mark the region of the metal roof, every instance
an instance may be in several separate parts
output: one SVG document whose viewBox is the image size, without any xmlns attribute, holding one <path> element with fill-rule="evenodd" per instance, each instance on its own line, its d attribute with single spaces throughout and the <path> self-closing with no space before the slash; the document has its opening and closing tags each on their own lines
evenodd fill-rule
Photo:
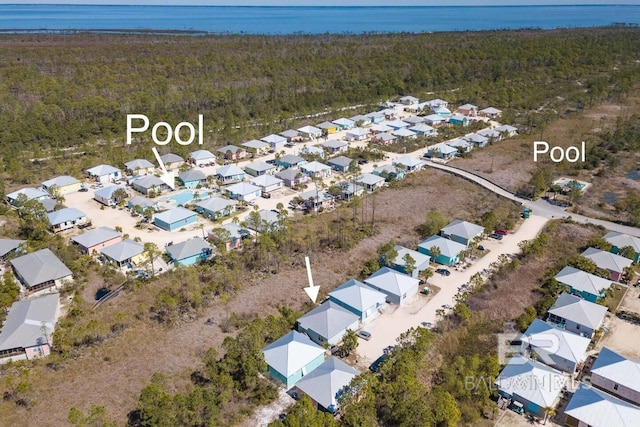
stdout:
<svg viewBox="0 0 640 427">
<path fill-rule="evenodd" d="M 479 225 L 458 219 L 457 219 L 452 222 L 440 230 L 442 234 L 453 235 L 465 238 L 465 239 L 470 240 L 477 236 L 483 235 L 484 231 L 484 227 Z"/>
<path fill-rule="evenodd" d="M 637 392 L 640 392 L 640 361 L 634 360 L 613 351 L 607 347 L 603 347 L 600 353 L 594 363 L 591 369 L 591 374 L 597 374 L 617 384 L 621 385 Z"/>
<path fill-rule="evenodd" d="M 133 160 L 125 163 L 125 165 L 128 170 L 135 171 L 140 169 L 144 169 L 153 168 L 155 167 L 151 162 L 145 159 L 135 159 Z"/>
<path fill-rule="evenodd" d="M 303 329 L 313 331 L 327 340 L 344 331 L 355 323 L 359 322 L 359 317 L 336 303 L 331 301 L 326 301 L 298 319 L 298 322 Z"/>
<path fill-rule="evenodd" d="M 154 220 L 159 220 L 164 222 L 170 224 L 189 218 L 196 215 L 196 213 L 190 210 L 181 207 L 177 207 L 155 215 Z"/>
<path fill-rule="evenodd" d="M 376 287 L 384 291 L 389 294 L 401 297 L 406 293 L 418 288 L 419 280 L 394 270 L 387 267 L 383 267 L 365 279 L 365 283 Z"/>
<path fill-rule="evenodd" d="M 94 195 L 102 197 L 106 199 L 111 199 L 113 195 L 113 193 L 119 189 L 127 190 L 124 187 L 120 186 L 113 185 L 111 186 L 105 187 L 94 192 Z"/>
<path fill-rule="evenodd" d="M 166 251 L 174 261 L 178 261 L 201 254 L 208 250 L 212 250 L 211 246 L 206 241 L 199 237 L 195 237 L 195 238 L 175 244 L 166 247 Z"/>
<path fill-rule="evenodd" d="M 102 176 L 120 172 L 120 170 L 110 165 L 108 165 L 103 164 L 87 169 L 87 173 L 92 176 Z"/>
<path fill-rule="evenodd" d="M 201 181 L 206 180 L 207 177 L 205 173 L 199 170 L 195 169 L 191 170 L 189 170 L 184 172 L 179 175 L 179 179 L 184 182 L 197 181 Z"/>
<path fill-rule="evenodd" d="M 603 237 L 606 241 L 615 246 L 619 248 L 622 248 L 626 246 L 631 246 L 636 253 L 640 253 L 640 238 L 622 233 L 616 232 L 609 232 Z"/>
<path fill-rule="evenodd" d="M 99 227 L 99 228 L 92 230 L 86 232 L 77 236 L 71 238 L 71 240 L 77 243 L 86 248 L 89 248 L 121 236 L 121 234 L 113 229 L 106 227 Z"/>
<path fill-rule="evenodd" d="M 81 181 L 71 176 L 65 175 L 63 176 L 59 176 L 43 182 L 42 185 L 47 188 L 54 187 L 52 186 L 62 187 L 79 183 Z"/>
<path fill-rule="evenodd" d="M 419 166 L 424 165 L 424 161 L 408 156 L 402 156 L 404 157 L 400 157 L 393 161 L 393 164 L 396 165 L 401 164 L 407 167 L 415 167 Z"/>
<path fill-rule="evenodd" d="M 254 139 L 241 144 L 244 147 L 256 149 L 261 149 L 269 147 L 269 144 L 266 142 Z"/>
<path fill-rule="evenodd" d="M 43 249 L 14 259 L 10 262 L 29 288 L 51 281 L 60 279 L 72 276 L 72 272 L 61 262 L 51 250 L 47 249 Z"/>
<path fill-rule="evenodd" d="M 245 150 L 241 148 L 234 145 L 228 145 L 218 149 L 217 152 L 225 154 L 228 152 L 230 152 L 234 154 L 240 151 L 241 151 Z"/>
<path fill-rule="evenodd" d="M 263 138 L 261 138 L 261 140 L 270 144 L 274 144 L 283 143 L 287 141 L 287 138 L 280 135 L 272 134 L 269 135 Z"/>
<path fill-rule="evenodd" d="M 613 282 L 610 280 L 591 274 L 570 266 L 565 266 L 554 278 L 558 281 L 567 285 L 571 286 L 574 290 L 587 292 L 593 295 L 600 295 L 602 291 L 609 288 Z"/>
<path fill-rule="evenodd" d="M 87 216 L 85 213 L 75 208 L 64 208 L 57 211 L 52 212 L 47 214 L 50 224 L 53 226 L 64 223 L 64 222 L 73 221 Z"/>
<path fill-rule="evenodd" d="M 332 139 L 319 144 L 323 147 L 336 149 L 344 147 L 348 145 L 346 142 L 336 140 Z"/>
<path fill-rule="evenodd" d="M 416 266 L 420 266 L 430 261 L 431 257 L 428 255 L 412 250 L 400 245 L 395 245 L 394 249 L 395 249 L 398 254 L 396 258 L 392 261 L 395 265 L 404 267 L 405 263 L 404 257 L 407 255 L 411 256 L 415 262 Z"/>
<path fill-rule="evenodd" d="M 638 421 L 640 418 L 640 408 L 608 394 L 595 388 L 581 384 L 573 395 L 564 412 L 564 413 L 592 427 L 638 427 Z"/>
<path fill-rule="evenodd" d="M 37 298 L 16 302 L 12 305 L 0 334 L 0 351 L 7 350 L 32 347 L 37 345 L 51 342 L 51 333 L 53 329 L 59 309 L 59 294 L 56 293 Z M 43 327 L 46 328 L 46 337 L 43 331 Z"/>
<path fill-rule="evenodd" d="M 132 181 L 131 185 L 134 186 L 145 189 L 149 189 L 155 187 L 162 187 L 168 185 L 158 177 L 152 175 L 148 175 L 143 177 L 138 178 Z"/>
<path fill-rule="evenodd" d="M 467 250 L 465 245 L 443 237 L 439 236 L 432 236 L 422 242 L 417 246 L 424 248 L 428 250 L 435 246 L 439 248 L 441 254 L 449 258 L 454 258 L 458 256 L 462 251 Z"/>
<path fill-rule="evenodd" d="M 354 135 L 359 136 L 365 136 L 369 134 L 371 130 L 358 127 L 356 127 L 347 131 L 346 130 L 346 134 Z"/>
<path fill-rule="evenodd" d="M 317 161 L 312 161 L 301 166 L 300 169 L 305 171 L 312 172 L 319 172 L 325 170 L 331 170 L 331 168 L 327 165 Z"/>
<path fill-rule="evenodd" d="M 197 150 L 190 153 L 190 158 L 191 158 L 195 160 L 200 160 L 215 159 L 216 156 L 214 154 L 207 150 Z"/>
<path fill-rule="evenodd" d="M 607 307 L 583 299 L 577 296 L 566 293 L 562 293 L 557 299 L 554 305 L 548 311 L 548 313 L 574 322 L 580 325 L 583 325 L 595 330 L 600 327 L 607 311 Z"/>
<path fill-rule="evenodd" d="M 270 170 L 275 168 L 276 167 L 272 164 L 267 163 L 262 161 L 255 161 L 245 166 L 245 170 L 250 169 L 258 172 L 262 172 Z"/>
<path fill-rule="evenodd" d="M 331 165 L 331 164 L 336 165 L 342 167 L 349 167 L 353 161 L 353 159 L 351 159 L 345 156 L 340 156 L 335 158 L 334 158 L 327 161 L 327 163 Z"/>
<path fill-rule="evenodd" d="M 135 256 L 141 254 L 144 250 L 144 244 L 128 239 L 126 239 L 105 248 L 101 249 L 101 253 L 113 260 L 117 262 L 123 262 L 130 259 Z"/>
<path fill-rule="evenodd" d="M 235 201 L 218 197 L 212 197 L 197 203 L 196 206 L 209 211 L 213 212 L 217 212 L 226 209 L 227 207 L 236 205 L 238 203 Z"/>
<path fill-rule="evenodd" d="M 568 361 L 578 364 L 586 359 L 586 352 L 590 343 L 590 339 L 556 327 L 539 319 L 534 320 L 521 338 L 523 345 L 526 343 L 538 352 L 540 358 L 544 357 L 539 353 L 543 350 L 548 353 L 557 355 Z M 553 335 L 555 338 L 549 338 Z"/>
<path fill-rule="evenodd" d="M 249 195 L 249 194 L 261 192 L 261 188 L 254 185 L 250 183 L 244 182 L 239 183 L 235 184 L 228 187 L 224 190 L 230 193 L 235 194 L 242 196 Z"/>
<path fill-rule="evenodd" d="M 22 194 L 26 196 L 27 200 L 36 199 L 49 196 L 48 193 L 42 190 L 31 187 L 26 187 L 13 192 L 6 195 L 7 198 L 14 200 L 18 198 L 18 196 Z"/>
<path fill-rule="evenodd" d="M 20 245 L 26 242 L 26 240 L 4 239 L 0 239 L 0 258 L 4 257 L 6 255 L 10 252 L 20 247 Z"/>
<path fill-rule="evenodd" d="M 165 164 L 170 163 L 184 162 L 184 159 L 180 156 L 176 154 L 172 153 L 168 153 L 160 156 L 161 159 Z"/>
<path fill-rule="evenodd" d="M 400 128 L 398 129 L 393 131 L 392 134 L 399 137 L 408 137 L 415 136 L 418 134 L 417 133 L 413 131 L 406 128 Z"/>
<path fill-rule="evenodd" d="M 370 185 L 375 185 L 385 181 L 385 179 L 381 176 L 369 173 L 363 173 L 356 178 L 356 182 L 361 184 Z"/>
<path fill-rule="evenodd" d="M 245 176 L 245 172 L 237 166 L 232 164 L 230 165 L 222 166 L 216 170 L 216 175 L 224 177 L 234 176 L 241 175 Z"/>
<path fill-rule="evenodd" d="M 374 289 L 355 279 L 350 279 L 350 280 L 341 285 L 328 294 L 330 297 L 339 301 L 361 312 L 364 312 L 371 307 L 384 304 L 386 300 L 386 296 L 385 294 Z"/>
<path fill-rule="evenodd" d="M 302 391 L 323 407 L 331 412 L 336 411 L 338 404 L 338 399 L 345 389 L 355 377 L 361 373 L 361 372 L 353 368 L 335 357 L 331 357 L 322 364 L 316 368 L 310 373 L 297 382 L 296 387 Z"/>
<path fill-rule="evenodd" d="M 287 378 L 299 371 L 316 358 L 325 353 L 324 349 L 309 339 L 307 336 L 296 331 L 292 331 L 262 349 L 266 363 L 278 372 Z"/>
<path fill-rule="evenodd" d="M 268 174 L 264 174 L 257 177 L 254 177 L 251 181 L 252 184 L 262 187 L 266 187 L 278 184 L 279 183 L 283 183 L 283 180 L 276 177 Z"/>
<path fill-rule="evenodd" d="M 630 267 L 633 262 L 631 259 L 599 249 L 590 247 L 585 250 L 581 255 L 582 256 L 591 260 L 597 265 L 597 267 L 612 271 L 622 273 L 626 267 Z"/>
</svg>

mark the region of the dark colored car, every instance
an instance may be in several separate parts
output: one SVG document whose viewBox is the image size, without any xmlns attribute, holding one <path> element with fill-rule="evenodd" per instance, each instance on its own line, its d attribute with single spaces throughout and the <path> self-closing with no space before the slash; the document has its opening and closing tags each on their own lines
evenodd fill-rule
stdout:
<svg viewBox="0 0 640 427">
<path fill-rule="evenodd" d="M 372 372 L 377 373 L 380 369 L 382 365 L 386 360 L 389 357 L 386 355 L 382 355 L 384 356 L 381 356 L 372 363 L 369 368 Z"/>
<path fill-rule="evenodd" d="M 448 270 L 443 268 L 438 268 L 440 269 L 436 269 L 436 273 L 440 274 L 444 276 L 448 276 L 452 273 Z"/>
<path fill-rule="evenodd" d="M 504 236 L 501 234 L 495 233 L 493 233 L 489 235 L 489 237 L 498 240 L 502 240 Z"/>
<path fill-rule="evenodd" d="M 495 232 L 497 234 L 506 235 L 508 234 L 508 230 L 503 228 L 499 229 L 496 229 Z"/>
<path fill-rule="evenodd" d="M 88 192 L 89 190 L 88 188 L 84 187 L 81 188 L 77 191 L 82 192 Z"/>
<path fill-rule="evenodd" d="M 481 251 L 484 251 L 485 249 L 483 245 L 479 245 L 477 249 Z"/>
</svg>

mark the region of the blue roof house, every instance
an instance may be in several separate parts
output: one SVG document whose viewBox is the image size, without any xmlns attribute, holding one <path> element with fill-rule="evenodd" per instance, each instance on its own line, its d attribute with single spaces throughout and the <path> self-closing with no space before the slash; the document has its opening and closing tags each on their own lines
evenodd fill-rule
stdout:
<svg viewBox="0 0 640 427">
<path fill-rule="evenodd" d="M 169 231 L 173 231 L 181 228 L 196 222 L 196 213 L 184 208 L 178 207 L 155 215 L 153 222 L 154 224 L 163 229 Z"/>
<path fill-rule="evenodd" d="M 430 261 L 431 257 L 430 256 L 407 248 L 397 244 L 394 248 L 398 255 L 394 260 L 389 260 L 389 265 L 395 270 L 415 278 L 423 271 L 429 268 Z M 409 256 L 413 259 L 415 265 L 413 271 L 406 271 L 406 257 Z"/>
<path fill-rule="evenodd" d="M 291 388 L 296 382 L 322 364 L 325 356 L 325 352 L 324 348 L 311 341 L 307 336 L 296 331 L 291 331 L 271 344 L 262 349 L 263 354 L 271 377 L 283 383 L 287 389 Z"/>
<path fill-rule="evenodd" d="M 378 314 L 380 309 L 386 305 L 386 294 L 376 290 L 355 279 L 351 279 L 329 293 L 329 300 L 343 307 L 360 317 L 361 321 L 371 318 Z"/>
<path fill-rule="evenodd" d="M 437 247 L 440 253 L 434 260 L 436 263 L 449 266 L 455 265 L 459 260 L 459 256 L 462 251 L 466 250 L 466 245 L 445 238 L 440 236 L 432 236 L 418 245 L 418 252 L 428 255 L 433 259 L 434 258 L 431 252 L 432 248 Z"/>
<path fill-rule="evenodd" d="M 175 264 L 181 266 L 188 266 L 193 265 L 200 261 L 204 261 L 213 254 L 213 249 L 206 241 L 199 237 L 197 237 L 186 241 L 167 246 L 166 251 L 171 261 Z"/>
</svg>

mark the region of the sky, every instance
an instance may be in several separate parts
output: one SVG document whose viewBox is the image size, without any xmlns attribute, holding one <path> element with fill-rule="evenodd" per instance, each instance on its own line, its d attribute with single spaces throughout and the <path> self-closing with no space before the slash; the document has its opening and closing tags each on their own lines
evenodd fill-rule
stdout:
<svg viewBox="0 0 640 427">
<path fill-rule="evenodd" d="M 601 0 L 457 0 L 454 4 L 440 0 L 0 0 L 0 4 L 90 4 L 99 5 L 108 4 L 131 5 L 197 5 L 220 6 L 434 6 L 495 5 L 495 6 L 514 5 L 573 5 L 580 4 L 637 5 L 640 0 L 615 0 L 611 1 Z"/>
</svg>

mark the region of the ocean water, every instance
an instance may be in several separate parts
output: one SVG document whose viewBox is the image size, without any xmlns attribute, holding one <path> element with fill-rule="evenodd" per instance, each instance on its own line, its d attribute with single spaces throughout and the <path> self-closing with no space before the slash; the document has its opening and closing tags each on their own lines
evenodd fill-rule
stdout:
<svg viewBox="0 0 640 427">
<path fill-rule="evenodd" d="M 172 6 L 97 6 L 75 5 L 0 5 L 0 31 L 17 32 L 21 31 L 122 30 L 187 31 L 215 33 L 278 34 L 364 33 L 373 32 L 391 33 L 406 32 L 428 32 L 536 28 L 545 29 L 602 26 L 622 23 L 636 25 L 640 24 L 640 5 L 515 6 L 348 7 L 268 7 Z"/>
</svg>

